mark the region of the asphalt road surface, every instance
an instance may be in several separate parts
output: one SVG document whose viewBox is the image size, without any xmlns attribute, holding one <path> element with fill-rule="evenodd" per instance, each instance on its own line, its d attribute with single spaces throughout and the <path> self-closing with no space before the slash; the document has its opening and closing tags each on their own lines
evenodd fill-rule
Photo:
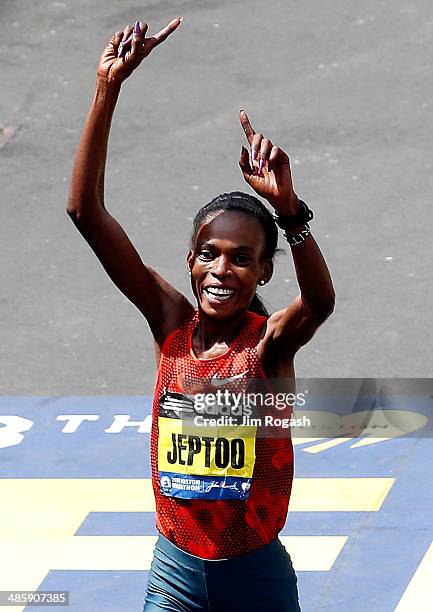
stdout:
<svg viewBox="0 0 433 612">
<path fill-rule="evenodd" d="M 432 106 L 433 8 L 428 0 L 418 2 L 371 0 L 282 1 L 191 0 L 138 3 L 112 0 L 36 2 L 0 1 L 1 94 L 0 99 L 1 244 L 1 392 L 5 395 L 139 394 L 152 392 L 155 371 L 150 333 L 142 316 L 116 289 L 65 213 L 73 158 L 94 91 L 95 70 L 99 54 L 113 32 L 138 19 L 148 21 L 152 33 L 178 14 L 184 16 L 182 27 L 144 62 L 122 89 L 111 132 L 106 179 L 106 206 L 126 230 L 144 259 L 191 298 L 184 265 L 193 214 L 217 193 L 238 189 L 248 190 L 237 165 L 243 137 L 238 121 L 238 109 L 247 108 L 254 126 L 290 153 L 296 192 L 316 211 L 312 229 L 331 269 L 338 300 L 333 316 L 295 359 L 299 377 L 431 377 L 432 239 Z M 291 256 L 279 256 L 275 278 L 262 293 L 272 310 L 281 308 L 298 293 Z"/>
</svg>

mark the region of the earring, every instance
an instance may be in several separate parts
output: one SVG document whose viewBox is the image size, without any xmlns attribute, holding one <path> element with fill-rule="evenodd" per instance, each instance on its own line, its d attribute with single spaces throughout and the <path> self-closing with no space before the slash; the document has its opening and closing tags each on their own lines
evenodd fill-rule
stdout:
<svg viewBox="0 0 433 612">
<path fill-rule="evenodd" d="M 262 279 L 262 280 L 259 281 L 259 285 L 263 286 L 264 285 L 266 281 Z"/>
</svg>

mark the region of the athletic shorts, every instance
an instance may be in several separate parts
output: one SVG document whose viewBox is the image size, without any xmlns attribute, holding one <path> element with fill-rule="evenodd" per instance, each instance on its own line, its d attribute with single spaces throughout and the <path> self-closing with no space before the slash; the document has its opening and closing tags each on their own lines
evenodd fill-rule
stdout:
<svg viewBox="0 0 433 612">
<path fill-rule="evenodd" d="M 155 547 L 154 556 L 149 574 L 147 589 L 143 612 L 165 611 L 178 612 L 205 611 L 212 612 L 262 612 L 267 609 L 276 612 L 300 612 L 297 587 L 297 578 L 289 555 L 278 537 L 267 545 L 250 553 L 223 560 L 209 560 L 189 554 L 176 546 L 160 533 Z"/>
</svg>

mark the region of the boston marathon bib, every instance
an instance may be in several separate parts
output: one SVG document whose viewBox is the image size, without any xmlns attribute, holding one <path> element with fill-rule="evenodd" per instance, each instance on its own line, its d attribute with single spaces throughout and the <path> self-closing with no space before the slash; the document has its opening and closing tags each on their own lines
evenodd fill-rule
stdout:
<svg viewBox="0 0 433 612">
<path fill-rule="evenodd" d="M 185 322 L 165 339 L 161 352 L 152 410 L 151 451 L 152 484 L 154 492 L 157 530 L 182 550 L 205 559 L 225 559 L 254 551 L 273 541 L 285 524 L 293 474 L 293 450 L 290 437 L 271 439 L 263 437 L 263 429 L 247 416 L 248 399 L 242 395 L 258 382 L 267 383 L 256 348 L 261 337 L 266 318 L 251 312 L 246 312 L 244 325 L 225 354 L 209 359 L 198 359 L 194 352 L 192 340 L 199 321 L 199 311 L 195 310 Z M 212 394 L 218 398 L 219 391 L 224 392 L 224 398 L 213 415 L 204 396 L 202 405 L 199 395 Z M 235 397 L 226 402 L 225 390 L 241 394 L 237 414 Z M 201 416 L 216 417 L 217 422 L 194 422 L 194 417 L 201 411 Z M 236 418 L 234 427 L 219 419 L 222 414 L 229 417 L 234 414 Z"/>
<path fill-rule="evenodd" d="M 188 499 L 225 500 L 236 499 L 246 500 L 249 494 L 256 456 L 256 427 L 249 425 L 215 425 L 203 424 L 203 419 L 197 418 L 191 396 L 164 390 L 159 402 L 158 426 L 159 430 L 158 443 L 158 464 L 160 491 L 163 495 Z"/>
</svg>

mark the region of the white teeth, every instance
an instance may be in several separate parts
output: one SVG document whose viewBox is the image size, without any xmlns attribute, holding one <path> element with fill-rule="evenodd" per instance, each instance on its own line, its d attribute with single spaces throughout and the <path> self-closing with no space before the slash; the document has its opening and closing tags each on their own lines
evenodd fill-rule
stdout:
<svg viewBox="0 0 433 612">
<path fill-rule="evenodd" d="M 234 290 L 230 289 L 226 289 L 214 287 L 208 287 L 204 290 L 208 293 L 218 296 L 228 296 L 233 294 Z"/>
<path fill-rule="evenodd" d="M 235 292 L 235 290 L 209 286 L 203 289 L 206 294 L 208 301 L 212 303 L 222 303 L 229 300 Z"/>
</svg>

